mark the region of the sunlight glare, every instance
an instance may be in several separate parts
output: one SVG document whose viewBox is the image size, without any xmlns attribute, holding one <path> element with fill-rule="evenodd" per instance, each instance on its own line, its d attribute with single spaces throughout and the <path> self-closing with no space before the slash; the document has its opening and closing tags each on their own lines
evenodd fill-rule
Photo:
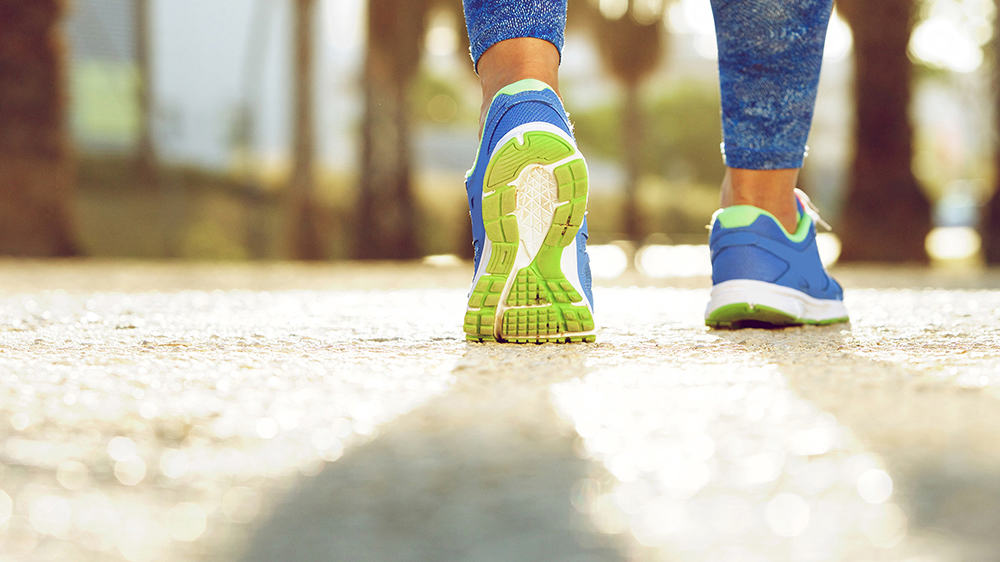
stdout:
<svg viewBox="0 0 1000 562">
<path fill-rule="evenodd" d="M 426 49 L 429 54 L 433 56 L 449 56 L 456 52 L 458 48 L 459 42 L 458 36 L 455 28 L 445 13 L 439 12 L 432 20 L 425 38 Z"/>
<path fill-rule="evenodd" d="M 710 253 L 707 245 L 648 245 L 638 251 L 635 258 L 636 266 L 641 273 L 654 278 L 711 276 Z"/>
<path fill-rule="evenodd" d="M 605 245 L 593 245 L 588 248 L 587 252 L 590 258 L 591 267 L 594 277 L 602 279 L 614 279 L 622 275 L 628 267 L 628 257 L 626 251 L 621 245 L 615 244 L 607 244 Z"/>
<path fill-rule="evenodd" d="M 980 235 L 976 230 L 970 227 L 938 227 L 931 230 L 926 239 L 925 244 L 926 251 L 933 260 L 961 260 L 971 258 L 979 252 L 982 242 Z"/>
<path fill-rule="evenodd" d="M 323 29 L 322 38 L 336 51 L 352 51 L 360 48 L 362 41 L 362 35 L 366 26 L 363 17 L 363 3 L 357 2 L 344 2 L 340 0 L 326 0 L 321 6 L 321 13 Z"/>
<path fill-rule="evenodd" d="M 893 490 L 893 480 L 884 470 L 878 469 L 869 469 L 862 474 L 858 479 L 857 484 L 857 489 L 859 496 L 867 502 L 873 504 L 880 504 L 885 502 L 891 497 Z"/>
<path fill-rule="evenodd" d="M 459 266 L 463 263 L 461 258 L 453 254 L 438 254 L 434 255 L 425 256 L 422 260 L 422 264 L 435 267 L 455 267 Z"/>
<path fill-rule="evenodd" d="M 628 10 L 628 0 L 599 0 L 599 9 L 603 17 L 612 20 L 616 20 L 622 18 Z"/>
<path fill-rule="evenodd" d="M 969 73 L 978 69 L 983 62 L 982 50 L 969 33 L 953 20 L 939 17 L 931 17 L 917 26 L 913 33 L 909 46 L 910 55 L 931 66 L 962 73 Z"/>
<path fill-rule="evenodd" d="M 639 24 L 651 24 L 663 17 L 664 11 L 664 4 L 663 0 L 634 0 L 632 4 L 632 16 Z"/>
<path fill-rule="evenodd" d="M 780 537 L 792 538 L 801 534 L 809 524 L 811 510 L 809 505 L 800 495 L 789 493 L 780 493 L 767 504 L 765 511 L 766 520 L 773 533 Z"/>
<path fill-rule="evenodd" d="M 842 249 L 842 244 L 839 238 L 836 234 L 828 232 L 822 232 L 816 234 L 816 241 L 822 264 L 828 268 L 835 264 L 839 259 Z"/>
<path fill-rule="evenodd" d="M 834 9 L 828 28 L 823 56 L 825 61 L 840 61 L 845 59 L 850 52 L 853 44 L 853 38 L 849 26 Z"/>
<path fill-rule="evenodd" d="M 686 24 L 687 30 L 692 31 L 699 34 L 710 35 L 714 36 L 715 32 L 714 18 L 710 3 L 702 0 L 681 0 L 679 7 L 680 15 Z"/>
</svg>

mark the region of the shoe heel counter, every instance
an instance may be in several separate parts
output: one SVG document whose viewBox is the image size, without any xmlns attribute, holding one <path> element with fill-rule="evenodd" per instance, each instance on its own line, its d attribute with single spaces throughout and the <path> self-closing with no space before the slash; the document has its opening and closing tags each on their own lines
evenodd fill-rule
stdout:
<svg viewBox="0 0 1000 562">
<path fill-rule="evenodd" d="M 789 269 L 788 263 L 769 251 L 749 243 L 742 243 L 726 244 L 725 236 L 721 238 L 712 252 L 712 283 L 716 284 L 735 279 L 750 279 L 774 283 Z"/>
<path fill-rule="evenodd" d="M 503 133 L 523 124 L 533 122 L 543 122 L 551 124 L 561 129 L 571 136 L 568 123 L 561 106 L 556 107 L 544 101 L 528 99 L 512 104 L 502 116 L 493 130 L 498 134 Z"/>
</svg>

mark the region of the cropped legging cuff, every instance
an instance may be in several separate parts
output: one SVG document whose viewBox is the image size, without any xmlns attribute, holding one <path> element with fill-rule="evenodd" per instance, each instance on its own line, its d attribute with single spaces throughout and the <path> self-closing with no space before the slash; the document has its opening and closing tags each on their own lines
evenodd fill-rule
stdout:
<svg viewBox="0 0 1000 562">
<path fill-rule="evenodd" d="M 546 40 L 553 44 L 561 54 L 564 38 L 567 4 L 567 0 L 463 0 L 467 32 L 469 37 L 472 60 L 477 65 L 482 54 L 491 46 L 501 41 L 514 38 L 528 37 Z"/>
<path fill-rule="evenodd" d="M 724 161 L 728 167 L 761 170 L 798 168 L 802 166 L 815 103 L 827 27 L 834 0 L 711 0 L 717 35 L 722 112 Z"/>
</svg>

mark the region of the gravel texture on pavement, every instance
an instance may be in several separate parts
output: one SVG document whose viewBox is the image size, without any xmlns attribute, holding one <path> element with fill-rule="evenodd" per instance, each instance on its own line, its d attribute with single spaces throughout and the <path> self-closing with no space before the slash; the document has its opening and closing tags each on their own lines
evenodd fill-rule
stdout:
<svg viewBox="0 0 1000 562">
<path fill-rule="evenodd" d="M 466 344 L 461 328 L 469 267 L 410 264 L 239 265 L 5 261 L 0 270 L 0 560 L 742 560 L 996 560 L 1000 551 L 1000 286 L 1000 273 L 885 268 L 839 269 L 853 322 L 833 327 L 712 332 L 702 324 L 707 279 L 650 280 L 631 274 L 595 288 L 599 343 L 570 345 Z"/>
</svg>

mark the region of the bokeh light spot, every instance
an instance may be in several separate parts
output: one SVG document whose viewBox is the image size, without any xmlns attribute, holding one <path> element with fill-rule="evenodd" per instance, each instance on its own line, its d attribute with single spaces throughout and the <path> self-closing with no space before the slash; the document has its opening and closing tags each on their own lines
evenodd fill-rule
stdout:
<svg viewBox="0 0 1000 562">
<path fill-rule="evenodd" d="M 783 493 L 778 495 L 769 502 L 765 509 L 765 515 L 768 526 L 775 535 L 789 538 L 799 536 L 807 527 L 809 523 L 811 510 L 807 502 L 799 495 L 788 493 Z"/>
<path fill-rule="evenodd" d="M 885 471 L 878 469 L 869 469 L 862 474 L 858 479 L 857 484 L 857 490 L 860 497 L 869 503 L 876 504 L 883 503 L 889 499 L 893 491 L 893 480 Z"/>
</svg>

